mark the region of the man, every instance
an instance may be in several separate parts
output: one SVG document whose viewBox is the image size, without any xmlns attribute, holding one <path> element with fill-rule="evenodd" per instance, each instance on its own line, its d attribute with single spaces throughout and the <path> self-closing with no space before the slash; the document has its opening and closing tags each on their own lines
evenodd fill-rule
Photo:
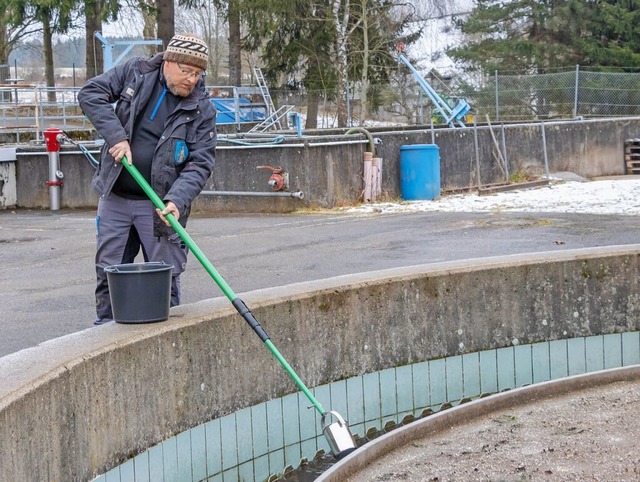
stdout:
<svg viewBox="0 0 640 482">
<path fill-rule="evenodd" d="M 180 274 L 185 270 L 188 250 L 164 217 L 170 212 L 185 227 L 192 202 L 204 187 L 215 162 L 215 111 L 205 92 L 202 76 L 208 65 L 208 46 L 194 34 L 174 35 L 164 52 L 151 58 L 133 58 L 88 81 L 79 93 L 78 100 L 83 111 L 104 139 L 100 164 L 91 183 L 100 195 L 96 220 L 97 248 L 95 261 L 97 278 L 96 297 L 97 325 L 113 320 L 105 267 L 133 261 L 140 242 L 146 261 L 164 261 L 172 266 L 171 307 L 180 304 Z M 125 160 L 134 164 L 167 206 L 163 211 L 156 210 L 144 192 L 122 164 Z"/>
</svg>

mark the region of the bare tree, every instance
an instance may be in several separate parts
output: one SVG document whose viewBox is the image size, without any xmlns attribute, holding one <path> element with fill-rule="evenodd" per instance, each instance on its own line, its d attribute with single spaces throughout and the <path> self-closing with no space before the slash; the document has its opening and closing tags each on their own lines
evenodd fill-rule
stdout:
<svg viewBox="0 0 640 482">
<path fill-rule="evenodd" d="M 157 18 L 157 38 L 161 39 L 165 48 L 175 33 L 175 26 L 174 22 L 175 14 L 175 9 L 174 0 L 156 0 Z"/>
<path fill-rule="evenodd" d="M 347 124 L 347 107 L 346 103 L 347 89 L 348 62 L 347 55 L 347 42 L 348 38 L 347 31 L 349 22 L 350 6 L 350 0 L 333 0 L 332 7 L 333 19 L 335 27 L 335 42 L 334 46 L 337 66 L 336 73 L 336 93 L 337 115 L 338 127 L 345 127 Z"/>
<path fill-rule="evenodd" d="M 84 8 L 85 12 L 85 37 L 86 41 L 85 54 L 86 69 L 85 74 L 86 79 L 92 78 L 102 72 L 104 55 L 101 46 L 96 44 L 97 40 L 95 36 L 96 32 L 102 31 L 102 15 L 101 0 L 86 0 Z"/>
<path fill-rule="evenodd" d="M 361 5 L 361 18 L 360 20 L 362 24 L 362 43 L 363 47 L 362 52 L 362 67 L 360 83 L 360 99 L 358 117 L 360 126 L 361 124 L 362 126 L 367 116 L 367 100 L 369 85 L 369 59 L 370 55 L 369 44 L 369 31 L 368 0 L 362 0 Z"/>
<path fill-rule="evenodd" d="M 227 65 L 223 61 L 227 52 L 227 31 L 224 16 L 214 1 L 207 1 L 196 9 L 178 9 L 176 19 L 176 29 L 180 31 L 194 32 L 202 37 L 210 48 L 209 65 L 207 72 L 208 77 L 207 82 L 208 85 L 218 85 L 220 81 L 223 65 Z"/>
<path fill-rule="evenodd" d="M 229 85 L 240 86 L 242 77 L 241 68 L 242 63 L 241 50 L 241 31 L 240 24 L 241 20 L 239 0 L 228 0 L 228 12 L 227 14 L 229 26 Z"/>
<path fill-rule="evenodd" d="M 157 6 L 155 0 L 138 0 L 138 6 L 142 15 L 143 23 L 143 29 L 142 34 L 144 39 L 156 39 L 158 35 L 157 34 Z M 152 55 L 158 52 L 158 48 L 150 45 L 147 48 L 148 55 Z"/>
<path fill-rule="evenodd" d="M 7 64 L 9 55 L 15 46 L 23 39 L 28 37 L 37 32 L 41 31 L 41 28 L 33 18 L 24 18 L 16 19 L 12 11 L 11 5 L 7 4 L 3 1 L 0 1 L 0 7 L 3 7 L 0 11 L 0 20 L 3 24 L 0 28 L 0 64 Z"/>
</svg>

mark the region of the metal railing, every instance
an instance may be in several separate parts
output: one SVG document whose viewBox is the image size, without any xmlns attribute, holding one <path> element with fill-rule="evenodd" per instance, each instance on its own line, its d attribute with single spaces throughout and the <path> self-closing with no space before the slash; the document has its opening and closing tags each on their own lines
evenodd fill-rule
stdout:
<svg viewBox="0 0 640 482">
<path fill-rule="evenodd" d="M 53 126 L 64 129 L 75 128 L 89 128 L 90 124 L 82 112 L 77 101 L 77 95 L 79 88 L 68 87 L 62 88 L 54 88 L 15 83 L 12 87 L 4 84 L 0 88 L 0 130 L 15 132 L 35 132 L 38 140 L 41 136 L 41 131 Z"/>
</svg>

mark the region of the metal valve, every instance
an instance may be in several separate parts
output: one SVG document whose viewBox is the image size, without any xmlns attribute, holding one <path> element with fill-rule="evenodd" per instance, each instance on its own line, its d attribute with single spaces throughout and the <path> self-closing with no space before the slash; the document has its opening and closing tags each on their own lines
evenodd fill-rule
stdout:
<svg viewBox="0 0 640 482">
<path fill-rule="evenodd" d="M 269 169 L 272 173 L 267 183 L 273 191 L 280 191 L 288 187 L 288 174 L 280 167 L 276 167 L 265 165 L 261 166 L 257 166 L 258 169 Z"/>
</svg>

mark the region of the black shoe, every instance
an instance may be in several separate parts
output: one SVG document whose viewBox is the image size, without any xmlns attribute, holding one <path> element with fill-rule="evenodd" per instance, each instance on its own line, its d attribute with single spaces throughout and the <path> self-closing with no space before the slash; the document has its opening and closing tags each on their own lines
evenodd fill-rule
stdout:
<svg viewBox="0 0 640 482">
<path fill-rule="evenodd" d="M 112 319 L 96 319 L 93 324 L 97 326 L 97 325 L 101 325 L 109 323 L 115 321 Z"/>
</svg>

